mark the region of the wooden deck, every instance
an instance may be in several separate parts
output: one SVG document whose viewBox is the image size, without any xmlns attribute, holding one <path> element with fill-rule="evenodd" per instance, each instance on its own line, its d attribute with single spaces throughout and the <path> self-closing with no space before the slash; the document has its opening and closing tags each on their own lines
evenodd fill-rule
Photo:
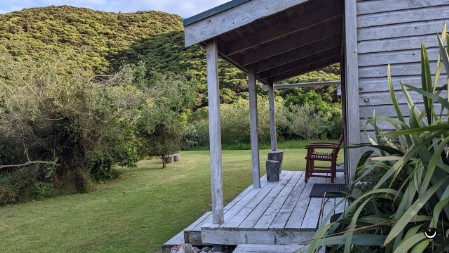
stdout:
<svg viewBox="0 0 449 253">
<path fill-rule="evenodd" d="M 313 235 L 318 225 L 329 212 L 341 199 L 337 198 L 308 198 L 314 183 L 329 183 L 331 179 L 312 177 L 306 185 L 304 181 L 304 171 L 283 171 L 279 182 L 273 183 L 267 182 L 265 176 L 261 178 L 261 189 L 255 189 L 251 186 L 246 189 L 225 207 L 225 223 L 219 226 L 212 224 L 211 212 L 205 214 L 184 230 L 184 242 L 196 245 L 215 244 L 226 245 L 255 244 L 276 245 L 305 244 Z M 343 173 L 338 172 L 335 183 L 344 183 Z M 335 212 L 341 212 L 345 209 L 344 205 L 336 208 Z"/>
</svg>

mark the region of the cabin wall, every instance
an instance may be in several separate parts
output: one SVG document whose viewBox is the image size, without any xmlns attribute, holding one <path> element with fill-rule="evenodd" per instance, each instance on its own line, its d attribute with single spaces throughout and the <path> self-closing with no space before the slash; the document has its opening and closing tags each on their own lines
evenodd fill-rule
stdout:
<svg viewBox="0 0 449 253">
<path fill-rule="evenodd" d="M 426 46 L 431 64 L 431 72 L 434 74 L 438 51 L 437 33 L 441 33 L 444 22 L 449 22 L 449 0 L 376 0 L 372 1 L 357 1 L 357 32 L 358 58 L 360 123 L 361 135 L 361 142 L 366 143 L 368 142 L 365 132 L 373 136 L 373 127 L 366 125 L 366 118 L 372 117 L 374 109 L 377 116 L 396 116 L 395 111 L 391 103 L 387 80 L 387 65 L 391 63 L 391 71 L 393 83 L 404 116 L 408 116 L 408 107 L 405 99 L 402 95 L 400 81 L 421 87 L 420 47 L 422 42 Z M 422 107 L 419 94 L 410 92 L 412 97 Z M 386 130 L 393 128 L 390 124 L 381 123 L 382 128 Z M 441 78 L 440 82 L 445 81 Z"/>
</svg>

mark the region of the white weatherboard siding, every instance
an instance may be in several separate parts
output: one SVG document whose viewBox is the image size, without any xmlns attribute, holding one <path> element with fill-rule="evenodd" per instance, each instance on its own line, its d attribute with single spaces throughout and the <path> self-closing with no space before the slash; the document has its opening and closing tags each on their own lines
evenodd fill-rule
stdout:
<svg viewBox="0 0 449 253">
<path fill-rule="evenodd" d="M 434 74 L 438 51 L 437 33 L 441 33 L 443 23 L 449 21 L 449 0 L 418 0 L 414 1 L 406 0 L 377 0 L 375 1 L 357 1 L 357 37 L 359 94 L 361 142 L 367 143 L 366 133 L 373 137 L 373 128 L 369 126 L 365 129 L 366 118 L 372 116 L 375 109 L 377 116 L 386 116 L 395 117 L 396 113 L 392 105 L 387 82 L 387 65 L 391 63 L 391 71 L 394 89 L 404 116 L 408 116 L 409 110 L 405 99 L 402 95 L 400 81 L 421 87 L 421 43 L 425 43 L 431 63 L 431 72 Z M 423 108 L 421 96 L 414 92 L 410 92 L 411 96 L 421 109 Z M 391 124 L 381 122 L 382 127 L 387 130 L 392 128 Z M 446 73 L 442 73 L 440 84 L 446 76 Z"/>
</svg>

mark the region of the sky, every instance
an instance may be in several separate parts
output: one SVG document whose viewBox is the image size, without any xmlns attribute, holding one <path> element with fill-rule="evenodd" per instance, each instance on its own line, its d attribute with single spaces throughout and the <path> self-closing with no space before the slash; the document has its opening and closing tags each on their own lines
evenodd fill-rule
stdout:
<svg viewBox="0 0 449 253">
<path fill-rule="evenodd" d="M 219 5 L 229 1 L 230 0 L 121 0 L 123 1 L 117 0 L 0 0 L 0 13 L 6 13 L 23 9 L 24 8 L 43 7 L 53 5 L 59 6 L 60 5 L 66 5 L 89 8 L 96 10 L 112 12 L 130 12 L 154 10 L 168 12 L 168 13 L 177 14 L 184 18 L 190 17 L 194 15 Z"/>
</svg>

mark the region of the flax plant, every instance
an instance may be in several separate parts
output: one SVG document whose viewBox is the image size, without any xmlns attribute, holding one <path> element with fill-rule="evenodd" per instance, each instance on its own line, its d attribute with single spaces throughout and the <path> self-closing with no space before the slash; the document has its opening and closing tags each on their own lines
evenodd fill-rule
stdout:
<svg viewBox="0 0 449 253">
<path fill-rule="evenodd" d="M 401 83 L 402 94 L 406 99 L 409 109 L 408 118 L 401 110 L 393 87 L 390 70 L 388 65 L 388 82 L 392 103 L 396 112 L 396 117 L 376 117 L 375 112 L 367 123 L 373 126 L 375 134 L 369 145 L 357 145 L 371 148 L 363 154 L 349 192 L 344 201 L 349 201 L 349 205 L 336 221 L 328 223 L 330 214 L 321 224 L 314 237 L 306 247 L 302 248 L 299 252 L 317 252 L 323 246 L 328 246 L 329 252 L 383 252 L 390 253 L 449 252 L 449 163 L 448 154 L 449 132 L 449 100 L 447 96 L 449 89 L 449 78 L 440 74 L 444 71 L 449 74 L 449 38 L 444 24 L 442 35 L 438 35 L 439 55 L 433 78 L 425 45 L 421 45 L 422 87 L 419 88 L 409 84 Z M 384 133 L 378 125 L 380 121 L 390 123 L 396 130 Z M 418 101 L 413 101 L 409 92 L 416 92 L 423 97 Z M 436 236 L 431 238 L 424 232 L 430 228 L 436 230 Z M 357 187 L 360 194 L 355 194 Z"/>
</svg>

